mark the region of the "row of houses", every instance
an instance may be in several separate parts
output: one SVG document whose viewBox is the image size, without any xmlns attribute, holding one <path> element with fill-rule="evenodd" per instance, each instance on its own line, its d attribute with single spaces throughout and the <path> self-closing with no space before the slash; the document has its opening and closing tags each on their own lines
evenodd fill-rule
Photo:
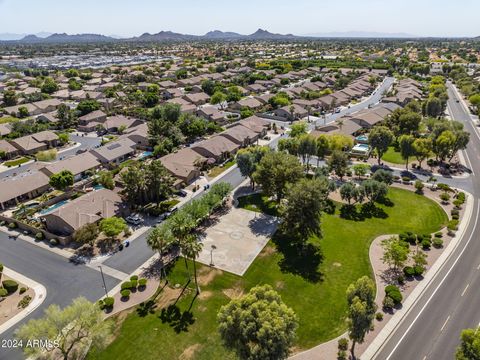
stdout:
<svg viewBox="0 0 480 360">
<path fill-rule="evenodd" d="M 391 96 L 383 98 L 383 102 L 395 103 L 401 106 L 404 106 L 410 102 L 416 100 L 422 99 L 423 95 L 422 84 L 415 80 L 408 78 L 399 80 L 395 87 L 395 94 Z"/>
<path fill-rule="evenodd" d="M 5 158 L 10 159 L 20 155 L 31 155 L 44 150 L 58 146 L 59 138 L 53 131 L 46 130 L 34 134 L 28 135 L 11 140 L 0 140 L 0 151 L 3 152 Z"/>
</svg>

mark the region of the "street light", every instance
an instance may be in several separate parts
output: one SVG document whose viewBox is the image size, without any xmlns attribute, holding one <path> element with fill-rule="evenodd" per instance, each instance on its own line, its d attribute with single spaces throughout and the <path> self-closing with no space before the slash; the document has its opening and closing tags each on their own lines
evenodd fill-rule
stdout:
<svg viewBox="0 0 480 360">
<path fill-rule="evenodd" d="M 103 287 L 105 291 L 106 297 L 108 297 L 108 293 L 104 277 L 103 271 L 101 266 L 98 266 L 98 267 L 100 270 L 102 278 L 103 283 Z"/>
<path fill-rule="evenodd" d="M 216 246 L 212 244 L 211 247 L 211 259 L 210 266 L 212 267 L 214 266 L 213 259 L 213 251 L 218 248 Z"/>
</svg>

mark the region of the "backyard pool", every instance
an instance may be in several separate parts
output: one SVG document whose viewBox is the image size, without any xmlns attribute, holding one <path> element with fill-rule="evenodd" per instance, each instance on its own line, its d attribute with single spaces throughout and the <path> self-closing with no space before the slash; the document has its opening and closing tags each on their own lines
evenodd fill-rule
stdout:
<svg viewBox="0 0 480 360">
<path fill-rule="evenodd" d="M 358 142 L 363 143 L 367 143 L 368 141 L 368 136 L 366 135 L 360 135 L 355 138 L 355 140 Z"/>
<path fill-rule="evenodd" d="M 368 155 L 370 152 L 370 146 L 366 144 L 357 144 L 352 148 L 351 153 L 353 154 Z"/>
<path fill-rule="evenodd" d="M 68 203 L 68 200 L 63 200 L 47 208 L 40 211 L 39 214 L 42 215 L 46 214 Z"/>
<path fill-rule="evenodd" d="M 139 159 L 143 159 L 149 157 L 153 155 L 153 152 L 149 151 L 145 151 L 141 153 L 138 157 Z"/>
</svg>

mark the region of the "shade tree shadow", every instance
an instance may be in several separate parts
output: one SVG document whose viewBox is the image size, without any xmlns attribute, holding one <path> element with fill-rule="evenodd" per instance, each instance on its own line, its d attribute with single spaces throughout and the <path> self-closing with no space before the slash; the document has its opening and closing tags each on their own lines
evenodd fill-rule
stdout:
<svg viewBox="0 0 480 360">
<path fill-rule="evenodd" d="M 174 330 L 177 334 L 181 332 L 187 332 L 189 327 L 194 324 L 195 320 L 193 314 L 190 310 L 191 308 L 191 304 L 189 310 L 183 311 L 176 305 L 169 305 L 168 307 L 161 310 L 159 317 L 163 323 L 169 324 Z"/>
</svg>

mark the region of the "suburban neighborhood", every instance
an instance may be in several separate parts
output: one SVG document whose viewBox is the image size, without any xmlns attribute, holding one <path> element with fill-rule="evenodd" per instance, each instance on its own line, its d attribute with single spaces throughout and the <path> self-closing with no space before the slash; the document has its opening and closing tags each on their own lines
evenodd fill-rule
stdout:
<svg viewBox="0 0 480 360">
<path fill-rule="evenodd" d="M 216 359 L 247 360 L 446 359 L 469 360 L 480 359 L 479 268 L 478 219 L 480 215 L 480 164 L 480 42 L 478 36 L 454 36 L 448 29 L 439 36 L 367 32 L 287 34 L 290 25 L 284 23 L 281 34 L 262 29 L 274 21 L 268 18 L 255 33 L 211 30 L 205 33 L 165 31 L 109 35 L 118 32 L 115 17 L 127 10 L 118 8 L 106 22 L 113 30 L 101 31 L 86 19 L 82 32 L 45 33 L 35 22 L 20 35 L 11 25 L 0 26 L 0 359 Z M 197 11 L 205 19 L 209 29 L 216 23 L 202 8 Z M 7 0 L 0 5 L 7 13 L 17 6 Z M 406 19 L 413 30 L 421 23 Z M 346 17 L 353 19 L 353 7 L 346 10 Z M 194 9 L 184 5 L 185 17 Z"/>
</svg>

